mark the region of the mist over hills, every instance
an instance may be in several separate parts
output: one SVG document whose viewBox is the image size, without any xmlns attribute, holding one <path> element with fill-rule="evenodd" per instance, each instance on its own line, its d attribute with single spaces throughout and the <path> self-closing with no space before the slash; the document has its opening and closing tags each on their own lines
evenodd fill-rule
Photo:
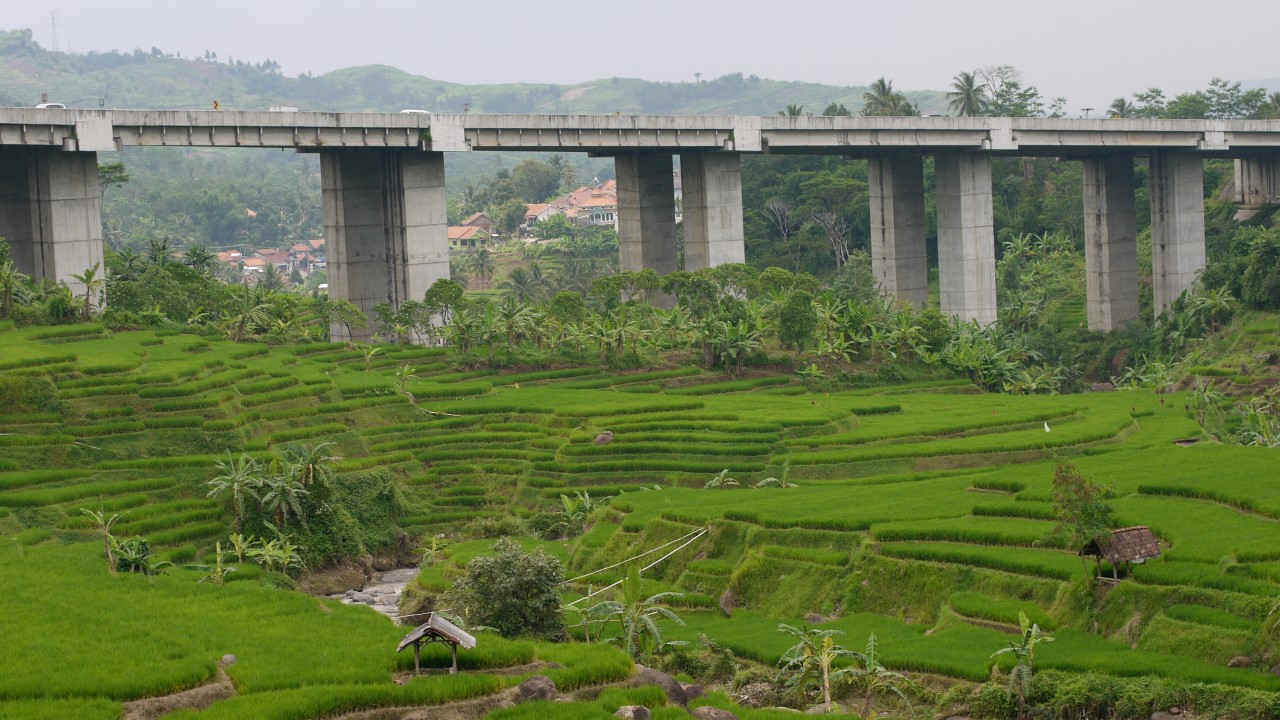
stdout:
<svg viewBox="0 0 1280 720">
<path fill-rule="evenodd" d="M 670 83 L 613 77 L 568 85 L 528 83 L 465 85 L 413 74 L 385 65 L 354 66 L 319 75 L 285 76 L 273 60 L 254 62 L 209 54 L 199 58 L 181 57 L 153 47 L 149 51 L 69 53 L 48 51 L 35 42 L 29 29 L 0 31 L 0 104 L 25 107 L 41 102 L 41 96 L 76 107 L 206 109 L 217 99 L 222 109 L 262 109 L 282 105 L 318 110 L 349 111 L 398 111 L 409 107 L 440 112 L 477 112 L 701 114 L 773 114 L 791 105 L 801 105 L 806 113 L 819 114 L 829 103 L 841 104 L 855 113 L 861 106 L 866 86 L 837 86 L 765 79 L 736 73 L 694 82 Z M 947 102 L 943 91 L 907 91 L 905 95 L 925 113 L 943 112 Z"/>
</svg>

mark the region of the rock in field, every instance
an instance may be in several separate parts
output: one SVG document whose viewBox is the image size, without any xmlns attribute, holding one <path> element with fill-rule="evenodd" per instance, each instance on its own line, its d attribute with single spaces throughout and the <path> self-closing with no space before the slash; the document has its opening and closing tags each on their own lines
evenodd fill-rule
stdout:
<svg viewBox="0 0 1280 720">
<path fill-rule="evenodd" d="M 521 703 L 540 700 L 553 700 L 557 695 L 557 689 L 554 683 L 550 678 L 540 675 L 534 675 L 521 683 L 516 687 L 515 697 L 516 703 Z"/>
<path fill-rule="evenodd" d="M 1252 664 L 1252 660 L 1249 656 L 1239 655 L 1232 658 L 1228 663 L 1228 667 L 1233 668 L 1247 668 Z"/>
<path fill-rule="evenodd" d="M 687 708 L 688 699 L 681 684 L 671 676 L 658 670 L 637 665 L 637 674 L 627 683 L 628 687 L 658 686 L 662 688 L 670 702 Z"/>
<path fill-rule="evenodd" d="M 737 716 L 729 711 L 709 706 L 703 706 L 695 709 L 691 712 L 691 716 L 699 720 L 738 720 Z"/>
<path fill-rule="evenodd" d="M 651 716 L 650 710 L 643 706 L 637 706 L 629 705 L 620 707 L 614 714 L 614 717 L 623 720 L 650 720 Z"/>
</svg>

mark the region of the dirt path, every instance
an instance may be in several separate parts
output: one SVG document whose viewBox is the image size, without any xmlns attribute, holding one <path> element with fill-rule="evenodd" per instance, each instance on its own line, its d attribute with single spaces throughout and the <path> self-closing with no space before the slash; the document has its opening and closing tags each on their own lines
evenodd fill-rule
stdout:
<svg viewBox="0 0 1280 720">
<path fill-rule="evenodd" d="M 218 701 L 231 698 L 236 694 L 233 683 L 220 665 L 214 681 L 194 688 L 167 695 L 127 702 L 123 704 L 123 720 L 155 720 L 169 713 L 185 709 L 197 710 L 205 708 Z"/>
</svg>

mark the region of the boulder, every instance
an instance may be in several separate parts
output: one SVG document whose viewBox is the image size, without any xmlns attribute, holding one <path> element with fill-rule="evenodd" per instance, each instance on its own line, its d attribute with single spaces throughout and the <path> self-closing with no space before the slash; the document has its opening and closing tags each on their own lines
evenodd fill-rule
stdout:
<svg viewBox="0 0 1280 720">
<path fill-rule="evenodd" d="M 594 445 L 605 445 L 611 443 L 614 438 L 613 432 L 606 430 L 597 435 L 594 441 Z"/>
<path fill-rule="evenodd" d="M 1248 668 L 1252 663 L 1252 659 L 1248 656 L 1238 655 L 1231 658 L 1227 664 L 1229 668 Z"/>
<path fill-rule="evenodd" d="M 376 599 L 372 594 L 364 592 L 353 592 L 348 597 L 349 600 L 354 603 L 372 604 L 376 604 Z"/>
<path fill-rule="evenodd" d="M 1179 720 L 1179 716 L 1169 712 L 1161 711 L 1156 711 L 1150 715 L 1150 720 Z"/>
<path fill-rule="evenodd" d="M 738 720 L 736 715 L 726 710 L 709 706 L 702 706 L 695 709 L 691 712 L 691 716 L 699 720 Z"/>
<path fill-rule="evenodd" d="M 233 654 L 225 654 L 220 658 L 219 664 L 224 667 L 231 665 L 237 662 L 237 657 Z"/>
<path fill-rule="evenodd" d="M 554 682 L 548 677 L 541 675 L 535 675 L 522 682 L 516 687 L 515 696 L 515 702 L 520 703 L 541 700 L 553 700 L 557 695 L 557 689 Z"/>
<path fill-rule="evenodd" d="M 1096 382 L 1091 385 L 1091 392 L 1111 392 L 1115 391 L 1115 386 L 1109 382 Z"/>
<path fill-rule="evenodd" d="M 704 688 L 700 685 L 694 684 L 681 683 L 681 686 L 684 691 L 686 698 L 690 700 L 704 696 L 705 694 Z"/>
<path fill-rule="evenodd" d="M 651 716 L 650 710 L 643 706 L 626 705 L 621 707 L 614 713 L 614 717 L 623 720 L 650 720 Z"/>
<path fill-rule="evenodd" d="M 671 676 L 658 670 L 637 665 L 637 674 L 627 683 L 628 687 L 656 686 L 662 688 L 669 702 L 687 708 L 688 699 L 681 684 Z"/>
</svg>

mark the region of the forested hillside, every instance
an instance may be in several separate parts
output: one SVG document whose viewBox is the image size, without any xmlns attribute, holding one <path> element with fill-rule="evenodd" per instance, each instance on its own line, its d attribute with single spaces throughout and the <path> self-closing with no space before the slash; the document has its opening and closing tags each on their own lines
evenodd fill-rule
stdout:
<svg viewBox="0 0 1280 720">
<path fill-rule="evenodd" d="M 519 83 L 469 86 L 415 75 L 390 67 L 377 65 L 348 68 L 320 75 L 285 76 L 275 61 L 221 57 L 212 52 L 200 57 L 183 57 L 156 47 L 125 52 L 72 54 L 46 51 L 33 40 L 30 29 L 0 31 L 0 104 L 35 105 L 43 94 L 71 106 L 98 107 L 100 99 L 107 107 L 152 108 L 209 108 L 215 98 L 224 109 L 265 109 L 270 106 L 291 105 L 306 109 L 352 111 L 396 111 L 408 107 L 444 112 L 637 113 L 668 114 L 772 114 L 789 105 L 809 107 L 815 114 L 831 103 L 860 108 L 864 87 L 769 80 L 737 73 L 704 81 L 668 83 L 613 77 L 569 85 Z M 907 97 L 925 112 L 942 112 L 946 102 L 942 92 L 908 92 Z"/>
</svg>

